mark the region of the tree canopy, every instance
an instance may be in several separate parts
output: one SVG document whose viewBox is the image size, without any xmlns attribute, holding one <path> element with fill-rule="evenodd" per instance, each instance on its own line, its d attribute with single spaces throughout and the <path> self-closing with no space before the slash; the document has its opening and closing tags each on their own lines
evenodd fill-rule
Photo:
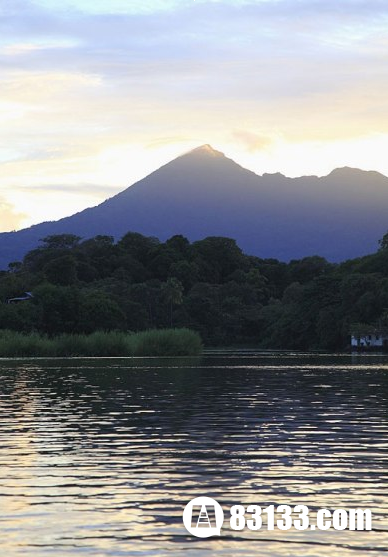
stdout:
<svg viewBox="0 0 388 557">
<path fill-rule="evenodd" d="M 337 349 L 345 347 L 349 341 L 349 328 L 354 323 L 374 324 L 388 319 L 388 233 L 375 254 L 333 265 L 319 255 L 285 263 L 272 259 L 262 259 L 244 254 L 232 238 L 210 237 L 191 243 L 179 234 L 164 242 L 130 231 L 116 244 L 111 236 L 99 236 L 85 240 L 70 234 L 45 237 L 40 246 L 27 254 L 22 262 L 13 262 L 8 271 L 0 274 L 0 328 L 21 331 L 35 331 L 53 335 L 65 332 L 89 333 L 98 330 L 121 330 L 140 331 L 150 328 L 187 327 L 198 331 L 207 345 L 249 344 L 262 347 L 302 349 L 322 348 Z M 5 303 L 10 298 L 19 296 L 27 291 L 33 292 L 33 299 L 13 305 Z"/>
</svg>

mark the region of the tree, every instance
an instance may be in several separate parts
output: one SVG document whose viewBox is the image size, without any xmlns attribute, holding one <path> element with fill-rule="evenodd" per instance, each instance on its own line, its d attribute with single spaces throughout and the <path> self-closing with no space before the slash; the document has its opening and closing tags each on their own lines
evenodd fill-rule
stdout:
<svg viewBox="0 0 388 557">
<path fill-rule="evenodd" d="M 118 303 L 113 300 L 105 293 L 97 290 L 95 290 L 84 293 L 80 300 L 77 325 L 77 332 L 90 333 L 97 330 L 102 330 L 106 331 L 115 330 L 125 330 L 127 327 L 126 317 L 124 311 L 119 307 Z"/>
<path fill-rule="evenodd" d="M 19 261 L 9 262 L 8 268 L 10 272 L 15 273 L 20 272 L 22 269 L 22 262 Z"/>
<path fill-rule="evenodd" d="M 80 292 L 77 288 L 68 286 L 59 286 L 46 283 L 41 285 L 34 290 L 34 296 L 32 303 L 38 307 L 38 312 L 41 320 L 36 324 L 36 328 L 42 332 L 52 335 L 56 335 L 64 332 L 69 333 L 77 331 L 77 327 L 79 315 Z"/>
<path fill-rule="evenodd" d="M 139 261 L 144 264 L 148 263 L 156 246 L 159 246 L 159 239 L 152 237 L 147 237 L 135 232 L 128 232 L 118 243 L 117 245 L 120 251 L 130 255 Z"/>
<path fill-rule="evenodd" d="M 40 312 L 36 305 L 30 302 L 15 304 L 6 304 L 0 303 L 0 323 L 2 329 L 8 329 L 20 332 L 29 332 L 39 328 L 40 316 Z"/>
<path fill-rule="evenodd" d="M 224 339 L 223 330 L 223 318 L 221 306 L 220 285 L 197 282 L 192 288 L 184 300 L 184 308 L 189 318 L 188 326 L 198 331 L 206 344 L 214 345 L 222 343 Z"/>
<path fill-rule="evenodd" d="M 68 332 L 90 332 L 101 329 L 136 330 L 177 325 L 197 330 L 208 345 L 252 342 L 271 348 L 309 349 L 314 348 L 336 349 L 346 346 L 351 322 L 363 322 L 373 326 L 388 322 L 388 232 L 382 239 L 377 253 L 335 265 L 318 256 L 310 257 L 288 263 L 245 255 L 231 238 L 210 237 L 192 244 L 184 237 L 177 235 L 163 243 L 130 231 L 116 244 L 111 236 L 100 236 L 80 242 L 77 236 L 67 234 L 50 236 L 42 240 L 44 245 L 28 253 L 22 262 L 11 266 L 0 274 L 0 327 L 23 331 L 37 330 L 52 335 Z M 32 300 L 13 305 L 4 303 L 10 298 L 21 296 L 25 291 L 34 293 Z"/>
<path fill-rule="evenodd" d="M 188 239 L 182 235 L 175 235 L 166 241 L 166 246 L 171 249 L 180 254 L 181 256 L 186 257 L 190 250 L 190 243 Z"/>
<path fill-rule="evenodd" d="M 388 250 L 388 231 L 379 241 L 379 246 L 380 246 L 379 250 L 382 251 Z"/>
<path fill-rule="evenodd" d="M 293 282 L 298 282 L 302 284 L 310 281 L 316 277 L 328 272 L 332 265 L 327 262 L 325 258 L 317 256 L 312 256 L 297 260 L 292 260 L 289 265 L 290 279 Z"/>
<path fill-rule="evenodd" d="M 78 246 L 81 237 L 71 234 L 63 234 L 61 235 L 54 235 L 48 236 L 40 240 L 44 245 L 37 248 L 27 253 L 23 260 L 23 264 L 24 268 L 34 273 L 38 273 L 41 272 L 46 264 L 53 259 L 66 255 L 72 252 L 74 253 L 74 249 Z"/>
<path fill-rule="evenodd" d="M 183 287 L 182 283 L 175 278 L 169 278 L 166 282 L 162 284 L 162 292 L 164 296 L 166 303 L 168 304 L 170 316 L 170 326 L 173 327 L 173 306 L 182 304 L 183 300 Z"/>
<path fill-rule="evenodd" d="M 44 266 L 43 270 L 47 278 L 51 283 L 65 286 L 74 284 L 77 280 L 77 274 L 76 261 L 72 255 L 66 255 L 61 257 L 56 258 L 50 261 Z"/>
<path fill-rule="evenodd" d="M 229 238 L 219 237 L 208 237 L 203 240 L 195 242 L 192 247 L 193 254 L 204 261 L 211 269 L 214 283 L 225 281 L 226 277 L 238 269 L 245 268 L 246 262 L 243 253 L 237 245 L 235 240 Z"/>
<path fill-rule="evenodd" d="M 79 244 L 81 239 L 79 236 L 72 234 L 62 234 L 58 235 L 50 235 L 40 240 L 44 244 L 43 249 L 72 249 Z"/>
<path fill-rule="evenodd" d="M 159 318 L 160 310 L 162 305 L 161 301 L 162 295 L 160 281 L 150 280 L 142 283 L 135 284 L 130 287 L 130 296 L 133 301 L 141 305 L 147 312 L 148 319 L 147 323 L 147 327 L 157 327 L 159 323 Z"/>
<path fill-rule="evenodd" d="M 154 256 L 149 263 L 148 267 L 154 277 L 160 280 L 165 281 L 169 277 L 171 268 L 174 262 L 177 260 L 178 256 L 173 250 L 163 245 L 156 247 Z"/>
<path fill-rule="evenodd" d="M 108 276 L 114 271 L 118 264 L 117 248 L 114 244 L 114 237 L 99 235 L 95 237 L 84 241 L 77 246 L 76 253 L 78 264 L 78 270 L 79 278 L 88 282 L 93 275 L 97 278 L 103 278 Z"/>
<path fill-rule="evenodd" d="M 321 309 L 318 315 L 316 326 L 316 328 L 319 340 L 319 346 L 326 349 L 338 349 L 342 347 L 345 340 L 342 333 L 342 323 L 338 309 L 332 307 Z"/>
<path fill-rule="evenodd" d="M 176 262 L 171 265 L 170 272 L 172 277 L 174 277 L 182 283 L 186 292 L 198 281 L 199 274 L 199 270 L 197 264 L 183 259 Z"/>
</svg>

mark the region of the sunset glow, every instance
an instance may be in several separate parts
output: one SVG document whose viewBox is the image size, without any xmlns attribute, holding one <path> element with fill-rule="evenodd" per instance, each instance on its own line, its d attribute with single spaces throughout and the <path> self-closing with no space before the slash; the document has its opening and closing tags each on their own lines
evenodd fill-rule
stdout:
<svg viewBox="0 0 388 557">
<path fill-rule="evenodd" d="M 245 0 L 66 0 L 59 3 L 53 0 L 4 2 L 0 9 L 1 20 L 0 47 L 0 126 L 2 140 L 0 150 L 0 231 L 23 228 L 33 223 L 60 218 L 103 201 L 189 149 L 207 143 L 258 174 L 280 172 L 292 177 L 307 174 L 325 175 L 335 167 L 350 166 L 387 173 L 388 127 L 386 106 L 387 74 L 386 62 L 388 5 L 377 0 L 336 2 L 331 1 Z"/>
</svg>

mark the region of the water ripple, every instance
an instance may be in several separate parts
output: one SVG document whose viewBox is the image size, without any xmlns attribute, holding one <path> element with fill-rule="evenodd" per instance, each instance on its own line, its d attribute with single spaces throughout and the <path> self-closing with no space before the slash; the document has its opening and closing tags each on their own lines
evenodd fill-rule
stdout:
<svg viewBox="0 0 388 557">
<path fill-rule="evenodd" d="M 203 359 L 39 359 L 0 360 L 0 528 L 3 553 L 6 557 L 87 555 L 94 556 L 236 555 L 333 557 L 333 552 L 341 556 L 388 555 L 388 358 L 381 355 L 340 355 L 209 351 Z M 189 537 L 181 522 L 182 509 L 188 500 L 199 495 L 213 496 L 224 506 L 235 504 L 306 504 L 313 510 L 321 508 L 370 508 L 375 516 L 373 532 L 266 531 L 238 533 L 224 527 L 222 537 L 204 541 Z"/>
</svg>

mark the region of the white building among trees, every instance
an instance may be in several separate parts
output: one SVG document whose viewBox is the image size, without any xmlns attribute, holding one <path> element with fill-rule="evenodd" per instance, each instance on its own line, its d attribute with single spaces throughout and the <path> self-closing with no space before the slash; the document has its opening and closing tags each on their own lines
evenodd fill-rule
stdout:
<svg viewBox="0 0 388 557">
<path fill-rule="evenodd" d="M 351 348 L 365 349 L 374 348 L 381 349 L 385 348 L 388 349 L 388 329 L 381 328 L 377 328 L 372 326 L 357 326 L 351 333 Z"/>
</svg>

